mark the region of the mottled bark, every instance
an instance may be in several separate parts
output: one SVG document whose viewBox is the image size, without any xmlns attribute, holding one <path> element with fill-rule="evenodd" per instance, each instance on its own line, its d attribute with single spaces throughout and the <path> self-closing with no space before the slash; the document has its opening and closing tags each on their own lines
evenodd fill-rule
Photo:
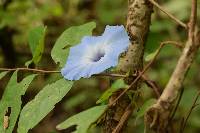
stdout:
<svg viewBox="0 0 200 133">
<path fill-rule="evenodd" d="M 129 0 L 127 20 L 127 23 L 126 28 L 130 38 L 131 43 L 128 49 L 128 51 L 121 56 L 120 59 L 119 63 L 117 67 L 117 71 L 122 74 L 124 74 L 129 73 L 130 75 L 142 69 L 143 65 L 143 62 L 144 48 L 147 36 L 149 29 L 151 19 L 152 7 L 148 0 Z M 131 102 L 128 96 L 125 94 L 113 105 L 109 109 L 106 114 L 104 130 L 107 133 L 112 133 L 118 124 L 125 110 L 130 103 Z M 130 77 L 125 79 L 125 82 L 129 84 L 134 80 L 134 77 L 130 76 Z M 138 89 L 140 86 L 140 81 L 139 81 L 130 89 L 134 90 Z M 110 98 L 110 102 L 112 102 L 120 93 L 120 91 L 119 91 Z M 118 132 L 122 132 L 124 130 L 117 130 Z M 123 127 L 126 125 L 124 123 Z"/>
</svg>

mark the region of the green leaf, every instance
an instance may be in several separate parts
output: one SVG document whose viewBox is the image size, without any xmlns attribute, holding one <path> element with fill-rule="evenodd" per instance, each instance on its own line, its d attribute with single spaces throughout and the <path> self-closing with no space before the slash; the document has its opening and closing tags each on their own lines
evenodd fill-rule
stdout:
<svg viewBox="0 0 200 133">
<path fill-rule="evenodd" d="M 0 79 L 1 79 L 9 72 L 7 71 L 3 71 L 5 72 L 1 72 L 0 75 Z"/>
<path fill-rule="evenodd" d="M 27 66 L 33 62 L 36 64 L 40 61 L 44 50 L 44 42 L 46 30 L 46 27 L 42 26 L 39 26 L 34 28 L 29 32 L 29 36 L 28 38 L 29 44 L 33 57 L 30 61 L 26 62 L 25 66 L 26 65 Z"/>
<path fill-rule="evenodd" d="M 73 82 L 72 81 L 68 81 L 64 79 L 61 79 L 53 83 L 46 86 L 36 95 L 34 99 L 25 105 L 21 112 L 18 125 L 18 133 L 27 133 L 29 129 L 31 129 L 41 121 L 54 107 L 56 103 L 57 103 L 68 93 L 71 88 L 73 84 Z"/>
<path fill-rule="evenodd" d="M 106 105 L 101 105 L 103 106 L 96 106 L 94 107 L 79 113 L 80 114 L 77 114 L 69 118 L 65 121 L 60 124 L 56 127 L 59 131 L 60 130 L 68 128 L 74 125 L 77 125 L 76 130 L 74 133 L 87 133 L 88 130 L 93 123 L 104 113 L 107 107 Z"/>
<path fill-rule="evenodd" d="M 87 100 L 89 95 L 87 91 L 82 91 L 84 92 L 80 92 L 75 95 L 72 97 L 68 98 L 64 105 L 66 108 L 71 109 L 75 109 L 77 105 L 81 104 L 82 103 Z"/>
<path fill-rule="evenodd" d="M 69 51 L 69 47 L 78 44 L 81 40 L 83 36 L 85 36 L 92 35 L 92 31 L 96 26 L 95 22 L 90 22 L 80 26 L 75 26 L 71 27 L 63 32 L 59 38 L 57 40 L 51 52 L 51 55 L 56 64 L 59 63 L 60 63 L 60 67 L 63 67 L 65 65 L 66 61 Z"/>
<path fill-rule="evenodd" d="M 21 96 L 24 95 L 29 85 L 36 75 L 30 75 L 25 78 L 20 82 L 18 84 L 17 79 L 17 71 L 15 71 L 12 76 L 5 90 L 2 98 L 0 102 L 0 133 L 12 133 L 12 131 L 14 127 L 21 109 L 21 103 L 22 105 Z M 9 119 L 9 127 L 6 129 L 4 129 L 3 125 L 2 127 L 4 119 L 4 115 L 5 115 L 9 107 L 11 108 L 11 113 Z"/>
<path fill-rule="evenodd" d="M 119 79 L 117 80 L 112 84 L 110 88 L 105 91 L 96 103 L 99 104 L 97 103 L 102 103 L 108 100 L 111 95 L 118 90 L 122 88 L 126 88 L 129 86 L 125 84 L 123 79 Z"/>
<path fill-rule="evenodd" d="M 137 120 L 137 119 L 143 116 L 144 116 L 144 115 L 148 108 L 156 102 L 156 99 L 150 99 L 148 100 L 144 103 L 140 109 L 136 114 L 136 122 Z"/>
<path fill-rule="evenodd" d="M 151 53 L 146 56 L 145 57 L 145 61 L 147 62 L 153 60 L 156 55 L 158 51 L 157 49 L 156 51 L 155 51 Z"/>
</svg>

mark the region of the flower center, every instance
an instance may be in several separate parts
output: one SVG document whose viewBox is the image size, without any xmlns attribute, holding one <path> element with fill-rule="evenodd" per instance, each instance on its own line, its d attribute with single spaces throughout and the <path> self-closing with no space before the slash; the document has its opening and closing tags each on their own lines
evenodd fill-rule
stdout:
<svg viewBox="0 0 200 133">
<path fill-rule="evenodd" d="M 103 51 L 98 51 L 92 60 L 93 62 L 97 62 L 98 61 L 103 57 L 105 56 L 105 52 Z"/>
</svg>

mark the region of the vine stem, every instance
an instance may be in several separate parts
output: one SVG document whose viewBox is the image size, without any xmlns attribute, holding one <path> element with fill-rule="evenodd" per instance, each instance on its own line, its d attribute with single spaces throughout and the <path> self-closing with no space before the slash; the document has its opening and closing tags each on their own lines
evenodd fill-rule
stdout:
<svg viewBox="0 0 200 133">
<path fill-rule="evenodd" d="M 91 76 L 106 76 L 111 77 L 124 78 L 128 76 L 126 75 L 124 75 L 112 73 L 98 73 L 100 74 L 95 74 Z"/>
<path fill-rule="evenodd" d="M 26 68 L 0 68 L 0 71 L 17 71 L 15 70 L 24 71 L 29 71 L 43 73 L 60 73 L 60 71 L 56 71 L 46 70 L 40 69 Z"/>
<path fill-rule="evenodd" d="M 199 91 L 195 98 L 191 107 L 187 115 L 185 121 L 184 119 L 183 125 L 181 129 L 181 132 L 183 132 L 186 126 L 187 120 L 188 122 L 189 117 L 191 114 L 193 110 L 198 104 L 196 104 L 197 101 L 200 95 L 200 93 Z"/>
<path fill-rule="evenodd" d="M 125 110 L 125 111 L 120 120 L 118 124 L 114 130 L 113 129 L 112 133 L 119 133 L 123 127 L 124 123 L 126 123 L 129 117 L 132 113 L 133 112 L 132 107 L 132 103 L 130 103 Z"/>
<path fill-rule="evenodd" d="M 171 14 L 162 7 L 156 2 L 153 0 L 149 0 L 153 5 L 163 12 L 173 20 L 178 24 L 185 28 L 186 30 L 188 28 L 186 24 Z"/>
<path fill-rule="evenodd" d="M 161 94 L 161 90 L 155 82 L 148 79 L 148 77 L 144 75 L 142 75 L 142 78 L 148 87 L 149 85 L 150 89 L 151 87 L 154 92 L 156 96 L 156 98 L 159 98 Z"/>
<path fill-rule="evenodd" d="M 109 105 L 110 106 L 111 106 L 118 101 L 120 97 L 122 97 L 131 87 L 132 89 L 132 87 L 142 76 L 150 67 L 154 62 L 159 54 L 161 50 L 165 45 L 170 44 L 171 44 L 179 48 L 182 48 L 182 44 L 181 46 L 180 43 L 173 41 L 164 41 L 163 43 L 162 41 L 158 49 L 157 50 L 157 51 L 154 57 L 144 68 L 140 73 L 139 71 L 139 74 L 135 79 L 130 85 L 130 86 L 120 93 L 120 95 L 112 101 Z"/>
<path fill-rule="evenodd" d="M 30 71 L 40 73 L 60 73 L 61 71 L 46 70 L 40 69 L 26 68 L 20 67 L 22 68 L 0 68 L 0 71 L 17 71 L 15 70 L 24 71 Z M 124 78 L 127 76 L 125 75 L 118 74 L 112 73 L 98 73 L 100 74 L 95 74 L 91 76 L 107 76 L 111 77 Z"/>
</svg>

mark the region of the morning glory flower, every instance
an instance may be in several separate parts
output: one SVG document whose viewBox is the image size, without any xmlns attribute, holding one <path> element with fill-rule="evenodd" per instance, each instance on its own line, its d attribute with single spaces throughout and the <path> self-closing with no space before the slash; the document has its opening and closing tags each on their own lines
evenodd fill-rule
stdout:
<svg viewBox="0 0 200 133">
<path fill-rule="evenodd" d="M 70 48 L 69 56 L 65 65 L 64 68 L 61 69 L 61 73 L 64 78 L 68 80 L 78 80 L 83 77 L 87 78 L 91 77 L 91 75 L 100 73 L 109 68 L 112 67 L 116 66 L 118 63 L 118 58 L 121 53 L 126 51 L 127 50 L 130 43 L 128 34 L 127 33 L 124 27 L 125 26 L 106 26 L 104 33 L 100 36 L 87 36 L 83 37 L 80 43 L 80 44 Z"/>
</svg>

